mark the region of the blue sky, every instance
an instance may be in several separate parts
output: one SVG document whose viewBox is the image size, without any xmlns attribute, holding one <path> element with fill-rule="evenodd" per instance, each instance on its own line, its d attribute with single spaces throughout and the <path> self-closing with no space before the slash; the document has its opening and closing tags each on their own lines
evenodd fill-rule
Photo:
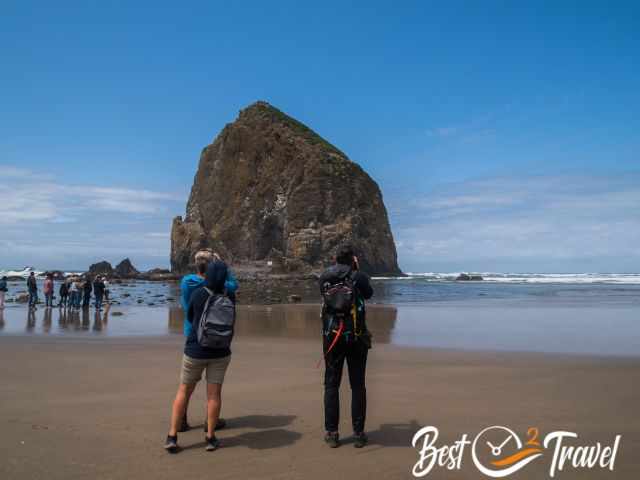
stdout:
<svg viewBox="0 0 640 480">
<path fill-rule="evenodd" d="M 241 108 L 262 98 L 311 126 L 364 167 L 381 186 L 389 212 L 402 268 L 406 271 L 640 271 L 640 119 L 640 7 L 637 2 L 328 2 L 315 5 L 287 2 L 3 2 L 0 30 L 0 267 L 84 268 L 102 258 L 115 262 L 127 255 L 142 268 L 168 265 L 170 218 L 182 214 L 201 150 Z"/>
</svg>

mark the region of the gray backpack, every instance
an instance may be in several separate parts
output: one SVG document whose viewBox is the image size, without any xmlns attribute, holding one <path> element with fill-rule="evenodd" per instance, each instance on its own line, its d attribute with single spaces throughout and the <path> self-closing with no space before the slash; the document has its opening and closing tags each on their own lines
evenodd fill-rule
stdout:
<svg viewBox="0 0 640 480">
<path fill-rule="evenodd" d="M 197 332 L 197 339 L 200 346 L 208 348 L 229 348 L 234 334 L 235 316 L 235 305 L 227 296 L 220 294 L 215 294 L 205 286 L 205 290 L 210 294 L 205 304 L 202 315 L 199 321 Z"/>
</svg>

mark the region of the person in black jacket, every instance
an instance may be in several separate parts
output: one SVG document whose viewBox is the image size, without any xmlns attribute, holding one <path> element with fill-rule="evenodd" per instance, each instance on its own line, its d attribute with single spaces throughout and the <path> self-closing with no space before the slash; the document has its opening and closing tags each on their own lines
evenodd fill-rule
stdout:
<svg viewBox="0 0 640 480">
<path fill-rule="evenodd" d="M 60 300 L 59 303 L 59 307 L 67 307 L 68 300 L 69 294 L 69 285 L 68 280 L 65 279 L 65 280 L 61 282 L 59 289 Z"/>
<path fill-rule="evenodd" d="M 211 451 L 217 449 L 219 444 L 214 432 L 217 424 L 221 408 L 221 391 L 226 371 L 231 359 L 231 351 L 229 347 L 223 348 L 210 348 L 200 345 L 197 338 L 198 326 L 206 304 L 211 295 L 225 295 L 225 282 L 228 270 L 227 266 L 222 260 L 217 260 L 210 263 L 207 269 L 204 286 L 198 288 L 192 293 L 186 318 L 191 319 L 192 328 L 185 342 L 180 384 L 173 405 L 171 422 L 166 442 L 164 448 L 171 453 L 178 452 L 177 433 L 179 428 L 189 400 L 202 374 L 206 369 L 207 389 L 207 423 L 206 450 Z"/>
<path fill-rule="evenodd" d="M 36 278 L 34 272 L 32 271 L 29 276 L 27 280 L 27 286 L 29 294 L 29 309 L 35 309 L 38 302 L 38 290 Z"/>
<path fill-rule="evenodd" d="M 93 284 L 93 289 L 95 301 L 95 309 L 99 311 L 102 309 L 102 305 L 105 288 L 105 286 L 100 276 L 97 276 Z"/>
<path fill-rule="evenodd" d="M 85 279 L 83 287 L 83 298 L 82 307 L 85 308 L 89 308 L 91 295 L 92 291 L 92 283 L 91 279 L 88 275 Z"/>
<path fill-rule="evenodd" d="M 355 437 L 354 447 L 359 448 L 365 446 L 368 440 L 364 432 L 366 413 L 366 399 L 365 374 L 368 351 L 371 346 L 371 336 L 366 325 L 365 300 L 369 300 L 374 293 L 367 275 L 359 271 L 358 260 L 354 253 L 353 246 L 343 245 L 338 250 L 335 264 L 323 272 L 319 280 L 321 294 L 325 299 L 322 312 L 323 328 L 323 349 L 325 361 L 324 390 L 325 432 L 325 442 L 334 449 L 340 445 L 338 429 L 339 423 L 339 387 L 341 382 L 343 367 L 346 359 L 352 395 L 352 424 Z M 345 285 L 353 291 L 353 304 L 348 315 L 341 315 L 326 304 L 326 293 L 337 285 Z"/>
</svg>

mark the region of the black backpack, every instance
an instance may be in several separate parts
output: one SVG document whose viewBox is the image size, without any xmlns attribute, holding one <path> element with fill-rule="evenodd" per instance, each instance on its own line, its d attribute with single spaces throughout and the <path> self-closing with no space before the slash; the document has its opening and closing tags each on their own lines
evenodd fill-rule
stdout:
<svg viewBox="0 0 640 480">
<path fill-rule="evenodd" d="M 323 286 L 323 295 L 325 311 L 331 319 L 328 326 L 326 324 L 327 333 L 331 333 L 340 328 L 341 334 L 349 338 L 354 332 L 354 321 L 356 302 L 356 292 L 351 274 L 351 271 L 348 274 L 332 282 L 326 282 Z"/>
<path fill-rule="evenodd" d="M 197 339 L 200 346 L 207 348 L 229 348 L 234 334 L 235 318 L 235 306 L 231 300 L 226 295 L 220 294 L 215 294 L 205 286 L 205 289 L 209 295 L 204 307 L 197 329 Z"/>
</svg>

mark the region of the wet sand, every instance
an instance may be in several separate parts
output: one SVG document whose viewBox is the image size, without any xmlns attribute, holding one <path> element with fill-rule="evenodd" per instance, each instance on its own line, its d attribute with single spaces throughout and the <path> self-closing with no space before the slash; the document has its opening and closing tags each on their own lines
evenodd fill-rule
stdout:
<svg viewBox="0 0 640 480">
<path fill-rule="evenodd" d="M 529 426 L 539 427 L 541 434 L 562 429 L 579 432 L 579 443 L 612 442 L 615 434 L 623 434 L 614 471 L 567 469 L 555 475 L 560 479 L 637 478 L 640 471 L 640 421 L 636 412 L 640 399 L 640 360 L 632 358 L 594 357 L 531 353 L 498 353 L 409 348 L 379 344 L 371 351 L 368 373 L 370 446 L 357 451 L 348 443 L 333 451 L 322 444 L 321 369 L 314 368 L 319 355 L 318 342 L 303 338 L 266 338 L 244 334 L 234 342 L 234 355 L 224 389 L 223 415 L 229 420 L 229 428 L 218 433 L 224 448 L 206 454 L 200 428 L 179 436 L 184 450 L 177 455 L 167 455 L 161 448 L 166 432 L 170 406 L 176 388 L 182 340 L 179 336 L 136 338 L 55 336 L 0 336 L 0 453 L 0 479 L 35 479 L 116 478 L 129 479 L 224 478 L 349 479 L 409 479 L 418 454 L 410 445 L 411 437 L 423 425 L 435 425 L 440 429 L 442 442 L 452 442 L 465 432 L 473 436 L 489 425 L 506 425 L 523 436 Z M 460 472 L 440 468 L 425 478 L 482 479 L 466 452 Z M 510 478 L 525 479 L 547 478 L 550 452 Z M 192 424 L 203 420 L 204 389 L 198 386 L 191 413 Z M 344 380 L 341 430 L 344 437 L 350 433 L 348 389 Z"/>
<path fill-rule="evenodd" d="M 376 343 L 418 347 L 500 351 L 530 351 L 550 353 L 620 356 L 640 356 L 640 324 L 637 320 L 640 309 L 632 305 L 552 306 L 526 304 L 502 300 L 471 301 L 423 304 L 367 305 L 367 322 Z M 183 331 L 183 310 L 177 306 L 159 305 L 155 307 L 112 305 L 96 315 L 94 308 L 73 312 L 56 308 L 51 309 L 39 308 L 35 313 L 17 305 L 0 312 L 0 335 L 71 336 L 93 337 L 162 336 L 181 336 Z M 320 326 L 319 315 L 321 306 L 317 304 L 242 305 L 238 306 L 236 331 L 237 337 L 258 336 L 267 338 L 318 339 Z"/>
</svg>

